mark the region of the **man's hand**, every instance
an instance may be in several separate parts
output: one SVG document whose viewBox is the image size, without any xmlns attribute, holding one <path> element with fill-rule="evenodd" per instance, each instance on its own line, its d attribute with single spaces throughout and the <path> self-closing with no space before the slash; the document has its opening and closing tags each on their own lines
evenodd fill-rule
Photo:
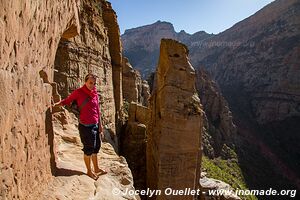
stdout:
<svg viewBox="0 0 300 200">
<path fill-rule="evenodd" d="M 55 103 L 51 106 L 53 107 L 57 107 L 62 106 L 61 102 L 56 102 L 58 103 Z"/>
</svg>

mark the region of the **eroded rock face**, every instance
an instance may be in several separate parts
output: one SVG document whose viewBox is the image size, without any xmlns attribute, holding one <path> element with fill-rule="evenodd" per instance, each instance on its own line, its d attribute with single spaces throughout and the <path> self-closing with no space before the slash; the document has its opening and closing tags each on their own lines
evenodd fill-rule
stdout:
<svg viewBox="0 0 300 200">
<path fill-rule="evenodd" d="M 113 78 L 114 96 L 116 108 L 116 120 L 120 119 L 121 112 L 121 108 L 123 104 L 122 85 L 122 46 L 121 42 L 119 26 L 117 22 L 117 17 L 115 12 L 112 8 L 110 2 L 103 0 L 102 3 L 103 20 L 106 28 L 107 28 L 107 32 L 109 39 L 109 50 L 111 57 L 111 61 L 113 69 Z M 121 122 L 116 122 L 119 123 Z"/>
<path fill-rule="evenodd" d="M 188 52 L 187 48 L 182 44 L 170 39 L 162 39 L 161 44 L 159 63 L 156 74 L 155 86 L 150 99 L 151 116 L 147 136 L 147 185 L 151 188 L 163 190 L 168 187 L 175 189 L 192 188 L 196 188 L 198 185 L 196 180 L 200 179 L 201 135 L 203 126 L 202 121 L 202 112 L 199 98 L 196 92 L 195 85 L 195 72 L 189 61 L 187 56 Z M 156 199 L 182 199 L 182 196 L 167 196 L 161 195 Z M 188 196 L 184 199 L 192 199 L 192 196 Z"/>
<path fill-rule="evenodd" d="M 123 88 L 122 86 L 123 93 L 123 97 L 126 101 L 130 103 L 133 102 L 139 103 L 145 106 L 148 106 L 148 99 L 150 95 L 150 90 L 147 81 L 142 81 L 141 75 L 138 71 L 133 69 L 127 58 L 123 57 L 122 78 L 122 82 Z"/>
<path fill-rule="evenodd" d="M 137 189 L 146 189 L 146 146 L 147 136 L 147 125 L 149 121 L 150 112 L 149 108 L 143 106 L 133 102 L 129 106 L 128 119 L 125 130 L 121 136 L 121 154 L 125 156 L 127 160 L 129 166 L 132 171 L 134 180 L 134 184 Z"/>
<path fill-rule="evenodd" d="M 98 91 L 103 122 L 106 128 L 110 130 L 113 135 L 116 135 L 116 117 L 115 119 L 116 108 L 115 93 L 120 92 L 114 89 L 113 83 L 114 81 L 114 76 L 110 53 L 108 30 L 103 20 L 103 11 L 101 5 L 106 4 L 106 2 L 93 0 L 94 1 L 83 0 L 81 3 L 81 8 L 79 13 L 81 28 L 80 34 L 74 38 L 70 39 L 62 39 L 59 44 L 55 61 L 55 70 L 54 79 L 58 86 L 58 93 L 65 99 L 70 93 L 84 84 L 84 77 L 90 72 L 98 76 L 98 80 L 96 86 Z"/>
<path fill-rule="evenodd" d="M 2 1 L 0 3 L 0 38 L 0 100 L 1 104 L 0 111 L 0 126 L 1 130 L 0 139 L 0 170 L 1 174 L 0 179 L 1 184 L 0 189 L 0 197 L 3 199 L 24 199 L 30 192 L 49 180 L 51 175 L 50 164 L 50 152 L 48 142 L 48 136 L 46 130 L 46 112 L 50 105 L 52 93 L 52 88 L 50 84 L 53 79 L 53 65 L 58 44 L 61 37 L 72 37 L 79 33 L 78 12 L 79 3 L 74 0 L 48 2 L 44 1 Z M 47 74 L 49 82 L 44 82 L 39 73 L 42 70 Z"/>
<path fill-rule="evenodd" d="M 225 99 L 216 84 L 208 75 L 204 70 L 200 70 L 196 72 L 197 76 L 196 83 L 198 93 L 201 99 L 201 103 L 205 112 L 205 134 L 203 135 L 204 149 L 205 154 L 211 158 L 220 156 L 221 155 L 227 159 L 230 155 L 226 155 L 226 148 L 232 146 L 234 137 L 236 136 L 237 131 L 236 127 L 233 122 L 232 118 L 232 114 Z"/>
<path fill-rule="evenodd" d="M 126 101 L 130 103 L 131 102 L 139 102 L 139 91 L 141 91 L 141 77 L 138 71 L 133 69 L 127 58 L 124 57 L 123 60 L 122 76 L 123 86 L 123 96 Z"/>
<path fill-rule="evenodd" d="M 205 67 L 220 87 L 223 95 L 226 99 L 234 116 L 235 123 L 240 134 L 249 140 L 249 134 L 259 136 L 254 140 L 249 142 L 251 149 L 255 149 L 252 144 L 259 144 L 257 140 L 262 140 L 270 146 L 274 154 L 281 158 L 283 163 L 288 163 L 295 173 L 299 171 L 298 153 L 300 149 L 298 144 L 300 140 L 298 134 L 300 127 L 298 123 L 300 117 L 299 100 L 300 94 L 299 85 L 300 75 L 299 71 L 300 11 L 300 2 L 296 0 L 275 0 L 256 13 L 225 31 L 217 35 L 206 36 L 199 32 L 199 37 L 188 44 L 191 61 L 195 67 Z M 152 58 L 145 56 L 150 52 L 139 51 L 143 46 L 137 51 L 131 48 L 132 56 L 127 55 L 131 62 L 135 66 L 131 58 L 144 63 L 153 63 Z M 284 173 L 288 170 L 277 169 L 278 163 L 267 156 L 267 160 L 271 161 L 270 168 L 265 170 L 271 174 L 265 177 L 275 177 L 276 172 Z M 240 160 L 244 160 L 245 172 L 253 170 L 253 166 L 247 165 L 251 160 L 243 158 L 251 157 L 252 153 L 247 156 L 242 155 Z M 253 182 L 253 186 L 271 184 L 263 178 L 259 179 L 254 178 L 248 182 Z M 141 33 L 139 29 L 133 29 L 127 37 Z M 124 49 L 132 47 L 135 43 L 130 44 L 124 43 Z M 270 181 L 275 185 L 282 182 L 281 176 L 276 182 Z M 295 183 L 297 178 L 289 179 L 288 183 Z M 143 37 L 139 37 L 139 41 L 144 41 L 148 34 Z M 144 65 L 140 67 L 149 68 L 150 64 Z M 256 154 L 252 161 L 258 160 Z M 148 68 L 140 71 L 149 72 Z M 262 164 L 259 169 L 268 165 Z M 252 177 L 250 172 L 247 177 Z M 264 155 L 263 151 L 258 155 Z"/>
</svg>

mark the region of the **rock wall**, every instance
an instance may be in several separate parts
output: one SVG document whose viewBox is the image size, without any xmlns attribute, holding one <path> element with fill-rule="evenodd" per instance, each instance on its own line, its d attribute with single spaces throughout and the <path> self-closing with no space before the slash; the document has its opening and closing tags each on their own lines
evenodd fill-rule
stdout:
<svg viewBox="0 0 300 200">
<path fill-rule="evenodd" d="M 0 195 L 1 199 L 22 199 L 50 178 L 50 152 L 48 142 L 48 136 L 45 129 L 46 125 L 46 112 L 50 105 L 52 93 L 52 88 L 50 84 L 44 82 L 39 73 L 44 71 L 51 83 L 53 79 L 53 67 L 57 47 L 61 37 L 69 38 L 79 33 L 78 12 L 79 3 L 75 0 L 57 1 L 8 1 L 0 0 L 0 100 L 1 104 L 0 111 L 0 126 L 1 130 L 0 139 L 0 180 L 1 184 L 0 189 Z"/>
<path fill-rule="evenodd" d="M 155 86 L 150 99 L 150 105 L 151 113 L 147 136 L 147 184 L 149 188 L 163 190 L 168 187 L 175 189 L 180 189 L 189 188 L 194 189 L 198 187 L 198 181 L 200 177 L 201 139 L 202 130 L 203 126 L 202 121 L 202 112 L 199 98 L 196 92 L 195 85 L 195 72 L 189 61 L 187 56 L 188 52 L 187 48 L 182 44 L 170 39 L 162 39 L 161 43 L 159 63 L 156 74 Z M 193 196 L 186 196 L 186 198 L 179 196 L 166 196 L 162 195 L 157 197 L 157 199 L 193 199 Z"/>
<path fill-rule="evenodd" d="M 86 0 L 82 0 L 79 16 L 81 27 L 80 35 L 77 36 L 71 39 L 62 39 L 59 44 L 55 61 L 55 70 L 54 79 L 58 86 L 58 91 L 62 98 L 67 97 L 70 93 L 84 84 L 84 78 L 87 73 L 91 72 L 98 76 L 98 80 L 96 86 L 98 91 L 103 122 L 106 128 L 114 135 L 116 134 L 116 102 L 114 97 L 118 91 L 114 89 L 113 82 L 114 78 L 113 67 L 111 61 L 109 42 L 108 30 L 103 20 L 103 14 L 102 5 L 107 3 L 104 1 L 98 1 L 94 0 L 90 1 Z M 119 78 L 118 76 L 115 80 Z"/>
<path fill-rule="evenodd" d="M 123 60 L 122 74 L 123 92 L 123 96 L 126 101 L 130 103 L 131 102 L 140 102 L 139 100 L 140 98 L 139 93 L 141 90 L 141 81 L 142 83 L 141 77 L 138 71 L 133 69 L 133 68 L 126 57 L 124 57 Z"/>
<path fill-rule="evenodd" d="M 231 155 L 227 155 L 227 148 L 233 147 L 234 139 L 236 135 L 237 131 L 236 127 L 233 122 L 232 115 L 227 102 L 220 91 L 217 85 L 209 76 L 204 70 L 198 70 L 196 73 L 197 78 L 196 83 L 198 93 L 201 99 L 201 103 L 205 112 L 205 131 L 203 135 L 203 141 L 204 153 L 211 158 L 221 156 L 228 159 Z"/>
<path fill-rule="evenodd" d="M 129 112 L 128 110 L 129 117 L 124 131 L 121 136 L 121 154 L 126 157 L 129 166 L 132 171 L 134 180 L 134 184 L 137 189 L 146 189 L 146 153 L 147 131 L 147 125 L 149 121 L 150 113 L 149 108 L 143 106 L 133 102 L 129 104 Z"/>
<path fill-rule="evenodd" d="M 245 145 L 241 145 L 241 141 L 235 145 L 242 148 L 239 159 L 248 183 L 254 183 L 248 187 L 274 185 L 279 186 L 284 178 L 275 178 L 276 173 L 287 174 L 287 170 L 278 169 L 278 163 L 284 163 L 291 167 L 293 172 L 299 177 L 298 169 L 300 164 L 297 158 L 300 150 L 299 142 L 300 138 L 298 133 L 300 128 L 298 124 L 300 117 L 300 89 L 299 85 L 300 75 L 299 70 L 300 62 L 299 58 L 300 34 L 300 0 L 275 0 L 256 13 L 223 32 L 213 36 L 202 32 L 194 33 L 190 38 L 191 43 L 185 43 L 189 46 L 191 63 L 199 70 L 201 66 L 208 70 L 221 89 L 223 95 L 226 99 L 234 116 L 234 121 L 238 128 L 239 135 L 247 139 Z M 156 27 L 149 25 L 129 30 L 121 37 L 124 41 L 124 48 L 133 66 L 140 66 L 142 73 L 149 73 L 156 62 L 153 55 L 158 56 L 157 52 L 151 52 L 146 49 L 149 40 L 169 31 L 157 29 L 158 23 Z M 265 152 L 264 148 L 256 147 L 251 144 L 261 145 L 262 140 L 265 145 L 270 147 L 273 154 L 280 158 L 280 162 L 270 158 Z M 267 178 L 252 176 L 255 169 Z M 286 180 L 287 184 L 298 182 L 296 178 Z M 213 155 L 214 151 L 213 146 L 208 154 Z M 261 149 L 255 153 L 251 152 L 255 149 Z M 186 36 L 185 32 L 181 32 L 182 36 Z M 270 161 L 269 166 L 264 160 Z M 157 44 L 153 39 L 151 44 Z M 257 163 L 251 166 L 247 163 Z M 259 157 L 264 161 L 258 162 Z M 203 138 L 204 145 L 207 140 Z M 254 135 L 254 140 L 250 136 Z M 169 30 L 173 31 L 171 26 Z"/>
<path fill-rule="evenodd" d="M 123 88 L 122 86 L 123 94 L 123 98 L 128 102 L 136 102 L 142 104 L 140 105 L 148 106 L 148 99 L 150 95 L 150 89 L 148 84 L 147 81 L 142 81 L 141 75 L 138 71 L 133 69 L 127 58 L 123 57 L 122 76 L 122 82 Z"/>
<path fill-rule="evenodd" d="M 111 60 L 113 72 L 113 80 L 114 96 L 116 108 L 116 116 L 115 116 L 117 124 L 118 127 L 121 127 L 122 122 L 121 117 L 122 116 L 121 109 L 123 105 L 122 84 L 122 46 L 121 42 L 119 26 L 117 22 L 117 17 L 115 12 L 112 8 L 110 3 L 106 1 L 102 1 L 106 3 L 102 3 L 103 18 L 104 24 L 107 29 L 107 33 L 109 38 L 109 51 L 111 56 Z M 117 128 L 117 135 L 120 131 L 120 128 L 118 130 Z"/>
</svg>

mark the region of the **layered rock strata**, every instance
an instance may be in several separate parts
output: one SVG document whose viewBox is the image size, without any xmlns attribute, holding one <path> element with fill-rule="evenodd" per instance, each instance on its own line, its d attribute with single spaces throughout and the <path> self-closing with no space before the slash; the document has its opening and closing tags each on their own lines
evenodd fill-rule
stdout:
<svg viewBox="0 0 300 200">
<path fill-rule="evenodd" d="M 170 39 L 162 39 L 161 43 L 159 63 L 156 74 L 155 86 L 150 99 L 150 105 L 151 113 L 147 136 L 147 184 L 149 188 L 163 190 L 169 187 L 176 189 L 180 189 L 189 188 L 194 189 L 198 187 L 198 181 L 200 177 L 201 137 L 203 125 L 202 118 L 203 116 L 199 98 L 196 92 L 195 85 L 195 72 L 188 59 L 188 51 L 185 45 Z M 155 199 L 193 199 L 193 196 L 166 196 L 162 194 Z"/>
<path fill-rule="evenodd" d="M 299 51 L 300 39 L 300 4 L 298 0 L 278 0 L 273 2 L 255 14 L 244 20 L 238 23 L 229 29 L 206 41 L 204 46 L 200 48 L 195 48 L 192 52 L 193 63 L 204 66 L 209 70 L 213 78 L 217 81 L 229 103 L 233 105 L 244 115 L 260 124 L 279 121 L 300 116 L 300 111 L 298 102 L 300 101 L 300 67 Z"/>
<path fill-rule="evenodd" d="M 155 66 L 156 59 L 152 59 L 152 57 L 158 57 L 158 42 L 160 38 L 165 37 L 181 39 L 190 48 L 190 57 L 193 65 L 197 67 L 203 66 L 212 73 L 212 78 L 218 82 L 225 96 L 235 105 L 239 106 L 249 118 L 255 119 L 260 124 L 264 124 L 284 120 L 293 117 L 299 117 L 299 70 L 300 14 L 300 4 L 298 0 L 278 0 L 271 3 L 253 15 L 236 24 L 232 27 L 216 35 L 210 35 L 202 31 L 189 35 L 182 31 L 177 35 L 171 23 L 163 22 L 157 22 L 153 24 L 127 30 L 122 37 L 124 44 L 125 55 L 131 60 L 132 64 L 141 71 L 143 76 L 148 76 Z M 247 99 L 242 97 L 247 94 Z"/>
</svg>

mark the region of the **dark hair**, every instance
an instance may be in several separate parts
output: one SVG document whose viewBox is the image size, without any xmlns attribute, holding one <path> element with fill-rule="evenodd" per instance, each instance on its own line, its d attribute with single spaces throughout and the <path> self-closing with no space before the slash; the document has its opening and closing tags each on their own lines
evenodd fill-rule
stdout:
<svg viewBox="0 0 300 200">
<path fill-rule="evenodd" d="M 89 78 L 94 78 L 96 81 L 97 77 L 97 76 L 91 73 L 90 73 L 86 75 L 84 80 L 85 80 L 86 83 Z"/>
</svg>

